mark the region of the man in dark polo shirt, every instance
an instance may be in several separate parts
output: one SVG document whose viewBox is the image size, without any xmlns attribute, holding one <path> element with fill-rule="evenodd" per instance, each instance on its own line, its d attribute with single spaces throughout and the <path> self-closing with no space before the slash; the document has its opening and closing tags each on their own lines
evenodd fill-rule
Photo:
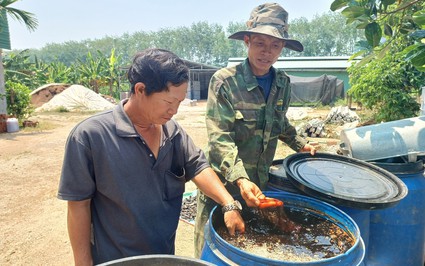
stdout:
<svg viewBox="0 0 425 266">
<path fill-rule="evenodd" d="M 226 226 L 231 234 L 244 231 L 244 223 L 237 209 L 237 204 L 209 165 L 203 152 L 195 145 L 187 134 L 172 118 L 177 112 L 179 105 L 185 98 L 188 85 L 188 69 L 178 57 L 169 51 L 157 49 L 148 49 L 136 55 L 128 72 L 128 76 L 131 86 L 131 96 L 113 109 L 93 116 L 78 124 L 71 132 L 67 141 L 58 194 L 58 198 L 68 201 L 68 230 L 76 265 L 91 265 L 130 256 L 150 254 L 174 254 L 175 236 L 186 182 L 191 180 L 206 194 L 227 210 L 224 215 Z M 259 203 L 255 196 L 264 197 L 258 187 L 252 186 L 252 201 Z"/>
</svg>

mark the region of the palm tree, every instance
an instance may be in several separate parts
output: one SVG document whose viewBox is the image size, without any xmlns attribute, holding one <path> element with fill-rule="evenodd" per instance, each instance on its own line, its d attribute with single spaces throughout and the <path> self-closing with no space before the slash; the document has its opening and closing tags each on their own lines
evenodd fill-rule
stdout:
<svg viewBox="0 0 425 266">
<path fill-rule="evenodd" d="M 0 133 L 4 131 L 4 124 L 7 117 L 7 104 L 5 96 L 6 95 L 5 91 L 4 72 L 2 60 L 2 48 L 10 49 L 10 39 L 7 18 L 8 14 L 11 18 L 23 23 L 24 23 L 28 30 L 32 31 L 36 29 L 38 25 L 38 21 L 32 13 L 10 7 L 13 4 L 19 0 L 0 0 L 0 35 L 2 38 L 0 41 Z"/>
</svg>

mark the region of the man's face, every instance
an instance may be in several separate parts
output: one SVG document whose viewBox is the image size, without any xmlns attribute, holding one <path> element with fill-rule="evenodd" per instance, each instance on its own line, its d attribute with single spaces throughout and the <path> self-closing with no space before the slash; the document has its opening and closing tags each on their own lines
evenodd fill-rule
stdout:
<svg viewBox="0 0 425 266">
<path fill-rule="evenodd" d="M 144 120 L 150 122 L 154 124 L 164 124 L 168 121 L 177 113 L 180 103 L 185 99 L 188 86 L 187 82 L 177 86 L 171 85 L 168 86 L 168 91 L 164 91 L 152 94 L 148 96 L 144 95 L 141 99 L 140 107 L 142 108 L 141 112 L 145 118 Z"/>
<path fill-rule="evenodd" d="M 245 35 L 244 40 L 248 48 L 248 56 L 251 68 L 255 76 L 260 76 L 264 75 L 268 73 L 270 68 L 278 59 L 281 53 L 284 46 L 284 41 L 277 38 L 266 35 L 260 34 L 252 34 L 249 36 Z"/>
</svg>

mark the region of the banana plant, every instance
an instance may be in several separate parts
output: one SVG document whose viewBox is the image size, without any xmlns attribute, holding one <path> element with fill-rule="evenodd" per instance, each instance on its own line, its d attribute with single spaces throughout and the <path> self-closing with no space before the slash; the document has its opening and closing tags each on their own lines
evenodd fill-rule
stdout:
<svg viewBox="0 0 425 266">
<path fill-rule="evenodd" d="M 105 81 L 103 74 L 106 72 L 107 66 L 105 63 L 105 59 L 101 56 L 94 58 L 90 52 L 88 52 L 85 63 L 79 59 L 78 60 L 79 63 L 77 67 L 81 74 L 81 83 L 86 86 L 98 93 L 101 86 L 103 86 L 107 84 Z M 98 50 L 98 54 L 100 53 Z"/>
<path fill-rule="evenodd" d="M 24 50 L 18 53 L 10 53 L 5 56 L 3 60 L 3 65 L 5 70 L 4 72 L 5 80 L 8 80 L 24 84 L 28 87 L 31 87 L 32 83 L 32 75 L 34 74 L 35 66 L 30 60 L 30 56 L 28 54 L 28 50 Z"/>
<path fill-rule="evenodd" d="M 116 85 L 117 91 L 117 92 L 120 91 L 120 87 L 122 72 L 120 69 L 121 56 L 116 56 L 115 49 L 114 47 L 111 51 L 111 54 L 108 60 L 108 69 L 107 76 L 104 78 L 106 79 L 109 86 L 109 92 L 111 96 L 116 96 L 114 92 L 114 88 Z"/>
</svg>

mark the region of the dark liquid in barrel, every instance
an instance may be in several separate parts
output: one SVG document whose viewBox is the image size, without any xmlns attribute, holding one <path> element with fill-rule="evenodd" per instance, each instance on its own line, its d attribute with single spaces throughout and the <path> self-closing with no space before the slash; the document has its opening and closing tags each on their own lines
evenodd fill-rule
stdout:
<svg viewBox="0 0 425 266">
<path fill-rule="evenodd" d="M 302 210 L 288 207 L 277 209 L 260 210 L 253 208 L 245 208 L 242 214 L 246 224 L 246 230 L 244 234 L 237 233 L 235 236 L 230 236 L 225 226 L 221 224 L 217 226 L 214 224 L 217 233 L 225 240 L 233 246 L 255 255 L 271 259 L 294 262 L 305 262 L 318 260 L 333 257 L 344 253 L 353 246 L 355 242 L 355 238 L 349 233 L 332 221 L 319 216 L 313 213 Z M 290 220 L 291 226 L 287 227 L 282 227 L 276 226 L 276 214 L 284 221 Z"/>
</svg>

